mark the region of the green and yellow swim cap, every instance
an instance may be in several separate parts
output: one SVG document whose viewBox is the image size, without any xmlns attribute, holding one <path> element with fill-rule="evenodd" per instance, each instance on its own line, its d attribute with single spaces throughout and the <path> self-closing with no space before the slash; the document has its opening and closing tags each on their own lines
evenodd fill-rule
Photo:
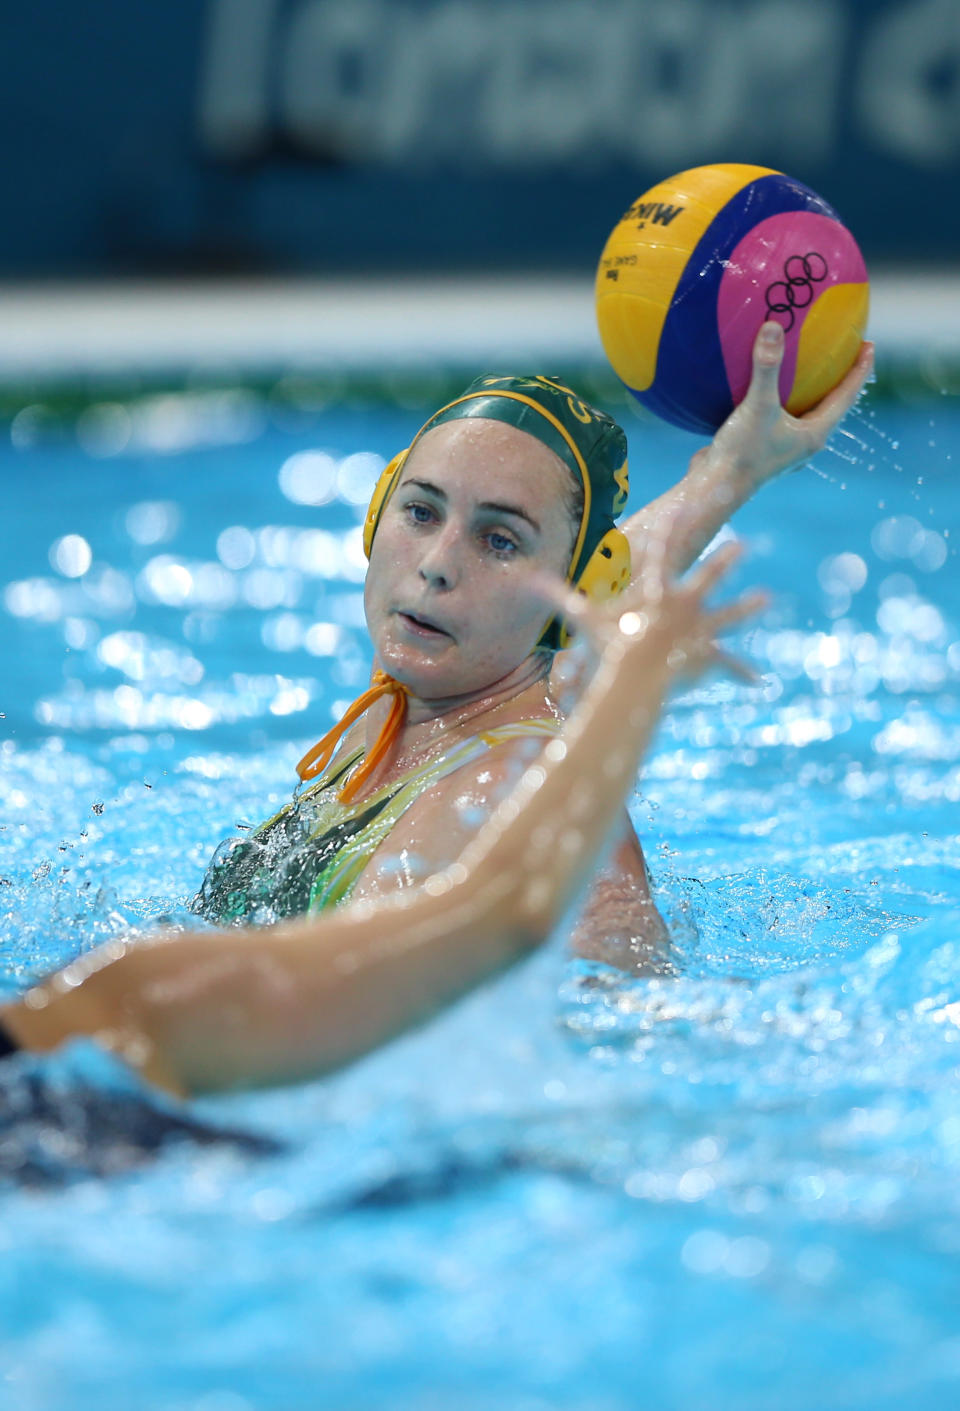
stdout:
<svg viewBox="0 0 960 1411">
<path fill-rule="evenodd" d="M 410 446 L 390 461 L 375 488 L 364 526 L 363 546 L 368 558 L 381 516 L 398 483 L 408 454 L 427 431 L 445 422 L 471 416 L 504 422 L 537 438 L 563 460 L 583 489 L 583 513 L 566 578 L 590 600 L 601 602 L 620 593 L 630 580 L 630 554 L 627 539 L 615 526 L 615 520 L 625 507 L 628 491 L 627 445 L 624 431 L 612 418 L 585 402 L 565 385 L 544 376 L 483 376 L 473 381 L 463 394 L 440 409 L 422 426 Z M 555 648 L 567 646 L 569 638 L 563 623 L 551 618 L 537 645 Z"/>
</svg>

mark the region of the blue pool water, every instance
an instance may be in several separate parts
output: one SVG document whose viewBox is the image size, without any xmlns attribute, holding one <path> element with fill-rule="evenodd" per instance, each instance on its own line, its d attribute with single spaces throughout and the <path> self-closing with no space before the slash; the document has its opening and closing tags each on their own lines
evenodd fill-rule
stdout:
<svg viewBox="0 0 960 1411">
<path fill-rule="evenodd" d="M 773 604 L 741 642 L 763 675 L 756 689 L 713 682 L 674 703 L 632 807 L 686 971 L 679 980 L 636 982 L 566 962 L 562 934 L 532 960 L 416 1033 L 335 1078 L 293 1089 L 181 1105 L 153 1100 L 123 1068 L 84 1045 L 0 1072 L 0 1405 L 22 1411 L 245 1411 L 341 1408 L 627 1411 L 895 1408 L 960 1400 L 960 873 L 960 590 L 956 566 L 960 409 L 948 400 L 861 408 L 814 468 L 772 486 L 736 520 L 751 550 L 738 579 L 768 585 Z M 336 407 L 279 416 L 270 398 L 235 392 L 91 407 L 67 435 L 47 436 L 43 412 L 22 413 L 0 455 L 4 508 L 0 603 L 0 984 L 7 995 L 75 952 L 183 908 L 220 837 L 271 812 L 290 793 L 295 759 L 366 680 L 358 530 L 372 475 L 419 423 L 419 409 Z M 630 421 L 633 506 L 677 477 L 694 443 L 678 432 Z"/>
</svg>

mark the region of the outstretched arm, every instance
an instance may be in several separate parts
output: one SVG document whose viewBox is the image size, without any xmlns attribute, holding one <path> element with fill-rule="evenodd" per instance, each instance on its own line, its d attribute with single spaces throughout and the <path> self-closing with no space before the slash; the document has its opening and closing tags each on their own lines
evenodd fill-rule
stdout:
<svg viewBox="0 0 960 1411">
<path fill-rule="evenodd" d="M 665 568 L 672 574 L 682 573 L 695 560 L 730 516 L 763 485 L 781 472 L 802 465 L 820 449 L 858 397 L 873 366 L 873 345 L 865 342 L 851 371 L 818 405 L 799 418 L 791 415 L 780 404 L 778 379 L 785 348 L 782 327 L 773 321 L 763 324 L 754 346 L 752 382 L 744 399 L 717 432 L 711 443 L 694 454 L 686 476 L 676 485 L 621 525 L 629 540 L 634 566 L 642 565 L 653 538 L 660 540 L 664 523 L 670 525 L 665 545 Z"/>
<path fill-rule="evenodd" d="M 597 855 L 636 772 L 672 678 L 687 666 L 695 671 L 717 656 L 709 644 L 718 616 L 705 610 L 704 598 L 732 559 L 721 552 L 683 584 L 633 592 L 617 609 L 588 620 L 588 630 L 603 643 L 598 670 L 559 740 L 552 741 L 456 863 L 411 892 L 266 929 L 161 935 L 145 941 L 109 944 L 79 959 L 29 992 L 21 1003 L 0 1008 L 0 1021 L 21 1046 L 47 1051 L 72 1036 L 90 1034 L 160 1085 L 178 1094 L 294 1081 L 335 1069 L 412 1026 L 523 956 L 549 935 Z"/>
<path fill-rule="evenodd" d="M 646 863 L 629 815 L 625 812 L 619 835 L 606 863 L 591 885 L 570 937 L 571 953 L 586 959 L 601 962 L 633 975 L 672 974 L 676 971 L 670 959 L 670 935 L 651 894 Z"/>
</svg>

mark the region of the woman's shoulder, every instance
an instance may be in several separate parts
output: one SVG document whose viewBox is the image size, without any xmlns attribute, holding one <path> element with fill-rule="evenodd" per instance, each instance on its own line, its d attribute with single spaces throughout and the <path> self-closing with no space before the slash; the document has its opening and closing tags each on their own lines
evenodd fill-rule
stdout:
<svg viewBox="0 0 960 1411">
<path fill-rule="evenodd" d="M 371 897 L 395 890 L 400 877 L 407 877 L 405 885 L 418 882 L 454 861 L 500 804 L 510 796 L 526 769 L 536 762 L 546 744 L 560 732 L 561 723 L 552 717 L 528 718 L 475 727 L 473 736 L 451 747 L 445 754 L 442 769 L 431 772 L 370 857 L 352 897 Z M 404 867 L 398 871 L 398 860 L 403 860 Z"/>
<path fill-rule="evenodd" d="M 564 722 L 563 714 L 550 694 L 539 682 L 536 688 L 522 692 L 513 698 L 499 703 L 489 710 L 466 721 L 459 732 L 463 738 L 489 736 L 496 741 L 527 737 L 553 737 L 561 732 Z"/>
</svg>

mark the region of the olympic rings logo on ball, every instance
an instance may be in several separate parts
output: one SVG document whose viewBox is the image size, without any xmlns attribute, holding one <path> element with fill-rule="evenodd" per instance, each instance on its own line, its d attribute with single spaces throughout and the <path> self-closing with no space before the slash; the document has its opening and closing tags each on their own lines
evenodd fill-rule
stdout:
<svg viewBox="0 0 960 1411">
<path fill-rule="evenodd" d="M 812 303 L 814 296 L 813 284 L 822 282 L 828 274 L 828 265 L 823 256 L 816 252 L 812 251 L 804 255 L 791 255 L 784 264 L 785 279 L 771 284 L 765 292 L 768 318 L 778 315 L 786 315 L 790 321 L 784 324 L 784 331 L 788 332 L 793 328 L 796 318 L 795 311 L 805 309 Z"/>
</svg>

